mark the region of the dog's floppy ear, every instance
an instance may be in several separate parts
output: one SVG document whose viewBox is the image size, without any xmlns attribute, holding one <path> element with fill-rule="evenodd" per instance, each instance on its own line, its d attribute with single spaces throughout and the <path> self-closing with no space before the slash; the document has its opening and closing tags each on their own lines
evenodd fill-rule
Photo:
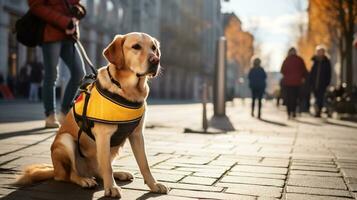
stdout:
<svg viewBox="0 0 357 200">
<path fill-rule="evenodd" d="M 155 44 L 157 48 L 157 49 L 158 54 L 157 52 L 158 55 L 156 56 L 160 57 L 161 56 L 160 43 L 156 38 L 153 38 L 154 44 Z"/>
<path fill-rule="evenodd" d="M 118 67 L 122 67 L 124 66 L 124 62 L 123 45 L 125 38 L 123 35 L 116 35 L 111 43 L 105 48 L 103 52 L 103 56 L 111 63 Z"/>
</svg>

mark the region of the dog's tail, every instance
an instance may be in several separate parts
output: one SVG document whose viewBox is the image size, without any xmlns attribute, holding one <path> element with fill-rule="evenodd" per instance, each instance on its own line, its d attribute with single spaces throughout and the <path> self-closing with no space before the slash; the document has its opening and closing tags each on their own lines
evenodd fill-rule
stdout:
<svg viewBox="0 0 357 200">
<path fill-rule="evenodd" d="M 23 171 L 21 175 L 18 176 L 16 181 L 15 181 L 14 185 L 22 186 L 32 184 L 32 183 L 46 180 L 50 179 L 54 177 L 54 170 L 52 165 L 44 164 L 35 164 L 33 165 L 27 166 Z"/>
</svg>

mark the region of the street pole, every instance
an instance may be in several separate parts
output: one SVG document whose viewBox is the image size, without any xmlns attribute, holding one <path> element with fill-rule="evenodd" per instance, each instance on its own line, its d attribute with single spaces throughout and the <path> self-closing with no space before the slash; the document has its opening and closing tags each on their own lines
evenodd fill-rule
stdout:
<svg viewBox="0 0 357 200">
<path fill-rule="evenodd" d="M 217 42 L 216 55 L 215 77 L 214 78 L 214 93 L 213 97 L 214 109 L 214 114 L 210 121 L 210 125 L 214 128 L 221 130 L 227 131 L 233 131 L 235 130 L 233 125 L 230 121 L 226 114 L 225 100 L 226 98 L 226 46 L 226 41 L 225 37 L 220 37 Z"/>
<path fill-rule="evenodd" d="M 216 55 L 217 53 L 215 71 L 214 90 L 214 115 L 217 116 L 225 116 L 225 107 L 226 85 L 226 41 L 225 37 L 220 37 L 218 40 L 217 44 L 217 48 Z"/>
<path fill-rule="evenodd" d="M 206 133 L 208 128 L 207 111 L 207 107 L 206 109 L 208 96 L 207 92 L 208 94 L 208 89 L 206 81 L 204 81 L 202 88 L 202 104 L 203 108 L 202 121 L 202 126 L 203 132 L 205 132 Z"/>
</svg>

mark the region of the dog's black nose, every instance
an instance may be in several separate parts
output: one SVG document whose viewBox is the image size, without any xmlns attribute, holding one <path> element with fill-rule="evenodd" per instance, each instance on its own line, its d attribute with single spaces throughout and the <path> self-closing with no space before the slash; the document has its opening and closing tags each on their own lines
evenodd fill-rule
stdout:
<svg viewBox="0 0 357 200">
<path fill-rule="evenodd" d="M 149 63 L 152 65 L 158 65 L 160 61 L 160 60 L 157 56 L 153 56 L 149 58 Z"/>
</svg>

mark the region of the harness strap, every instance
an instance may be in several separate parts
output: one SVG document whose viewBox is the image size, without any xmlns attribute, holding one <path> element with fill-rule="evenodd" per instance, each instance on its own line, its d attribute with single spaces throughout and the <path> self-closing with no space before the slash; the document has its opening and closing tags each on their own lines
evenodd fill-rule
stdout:
<svg viewBox="0 0 357 200">
<path fill-rule="evenodd" d="M 91 94 L 89 90 L 85 90 L 82 92 L 86 93 L 86 95 L 83 109 L 82 116 L 82 121 L 81 126 L 79 130 L 77 135 L 78 135 L 77 143 L 79 155 L 84 158 L 85 157 L 81 150 L 80 145 L 80 137 L 86 126 L 89 125 L 87 118 L 87 109 L 90 96 L 90 94 Z"/>
</svg>

